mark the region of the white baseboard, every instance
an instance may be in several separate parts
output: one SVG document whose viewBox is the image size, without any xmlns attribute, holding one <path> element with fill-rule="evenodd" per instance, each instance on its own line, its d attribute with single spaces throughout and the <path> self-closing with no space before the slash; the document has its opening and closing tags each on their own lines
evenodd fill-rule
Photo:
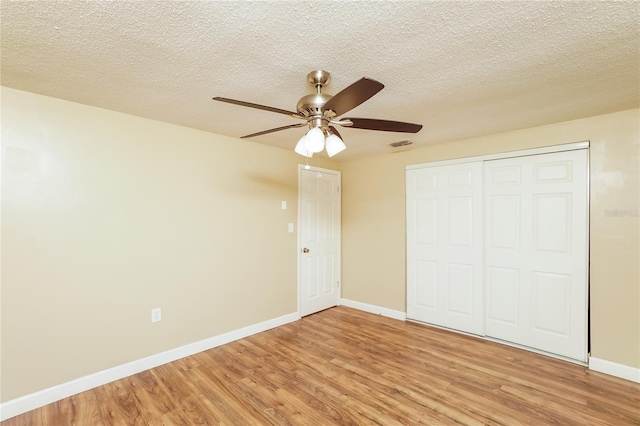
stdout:
<svg viewBox="0 0 640 426">
<path fill-rule="evenodd" d="M 403 321 L 406 320 L 406 313 L 404 312 L 382 307 L 375 305 L 365 303 L 342 298 L 340 301 L 340 305 L 344 306 L 387 317 Z"/>
<path fill-rule="evenodd" d="M 300 319 L 299 313 L 295 312 L 206 339 L 153 355 L 89 375 L 27 395 L 0 404 L 0 422 L 15 416 L 76 394 L 138 373 L 197 353 L 229 343 Z"/>
<path fill-rule="evenodd" d="M 593 357 L 589 357 L 589 369 L 638 383 L 640 383 L 640 368 L 636 368 Z"/>
</svg>

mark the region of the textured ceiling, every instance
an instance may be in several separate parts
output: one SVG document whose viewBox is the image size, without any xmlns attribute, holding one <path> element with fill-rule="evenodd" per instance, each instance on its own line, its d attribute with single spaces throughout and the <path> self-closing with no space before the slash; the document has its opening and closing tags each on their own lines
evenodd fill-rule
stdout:
<svg viewBox="0 0 640 426">
<path fill-rule="evenodd" d="M 425 126 L 417 135 L 340 128 L 348 149 L 334 158 L 344 161 L 393 150 L 386 144 L 410 138 L 418 146 L 574 119 L 638 107 L 640 100 L 640 1 L 517 2 L 438 2 L 184 1 L 64 1 L 1 1 L 1 85 L 236 137 L 299 122 L 283 115 L 212 101 L 213 96 L 228 97 L 294 111 L 298 99 L 313 90 L 305 80 L 309 71 L 323 68 L 333 75 L 326 92 L 333 94 L 364 76 L 381 81 L 387 87 L 368 101 L 350 112 L 348 116 L 416 122 Z M 305 129 L 296 128 L 251 139 L 256 142 L 292 149 Z"/>
</svg>

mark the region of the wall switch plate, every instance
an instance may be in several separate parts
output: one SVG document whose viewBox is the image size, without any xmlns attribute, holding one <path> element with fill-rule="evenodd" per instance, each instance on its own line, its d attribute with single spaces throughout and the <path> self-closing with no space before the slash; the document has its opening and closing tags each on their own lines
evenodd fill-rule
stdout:
<svg viewBox="0 0 640 426">
<path fill-rule="evenodd" d="M 287 202 L 285 201 L 283 201 L 281 202 L 282 210 L 286 210 L 287 208 Z"/>
<path fill-rule="evenodd" d="M 156 308 L 151 310 L 151 321 L 152 323 L 161 321 L 161 308 Z"/>
<path fill-rule="evenodd" d="M 288 231 L 289 233 L 293 233 L 294 231 L 294 224 L 292 223 L 288 223 Z"/>
</svg>

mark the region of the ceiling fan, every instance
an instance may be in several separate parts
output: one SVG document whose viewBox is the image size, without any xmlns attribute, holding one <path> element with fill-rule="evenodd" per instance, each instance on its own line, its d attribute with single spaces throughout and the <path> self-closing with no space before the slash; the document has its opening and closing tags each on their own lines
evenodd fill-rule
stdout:
<svg viewBox="0 0 640 426">
<path fill-rule="evenodd" d="M 326 147 L 327 154 L 331 157 L 346 148 L 339 133 L 333 125 L 338 125 L 353 128 L 392 132 L 415 133 L 421 131 L 422 125 L 410 123 L 386 120 L 362 118 L 337 118 L 366 101 L 385 87 L 382 83 L 365 77 L 357 81 L 333 96 L 321 92 L 322 88 L 328 85 L 331 73 L 321 70 L 310 72 L 307 76 L 308 82 L 316 89 L 316 93 L 304 96 L 298 101 L 296 112 L 281 109 L 222 97 L 214 97 L 213 100 L 264 110 L 286 115 L 305 122 L 284 126 L 242 136 L 242 138 L 249 138 L 292 128 L 308 126 L 310 130 L 302 137 L 296 146 L 295 151 L 309 158 L 315 153 L 321 152 Z"/>
</svg>

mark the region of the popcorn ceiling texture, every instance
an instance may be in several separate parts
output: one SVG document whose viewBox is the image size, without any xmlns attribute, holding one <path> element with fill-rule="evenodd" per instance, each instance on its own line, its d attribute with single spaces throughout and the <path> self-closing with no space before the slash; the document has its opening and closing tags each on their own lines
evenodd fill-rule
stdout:
<svg viewBox="0 0 640 426">
<path fill-rule="evenodd" d="M 294 111 L 298 99 L 312 90 L 306 81 L 307 72 L 323 68 L 333 75 L 326 92 L 333 94 L 365 75 L 382 82 L 387 88 L 346 115 L 424 123 L 422 132 L 407 137 L 419 146 L 635 108 L 640 103 L 640 3 L 636 1 L 604 2 L 367 2 L 135 1 L 109 2 L 1 1 L 1 83 L 5 86 L 231 136 L 238 136 L 298 122 L 286 116 L 212 101 L 213 96 L 228 97 Z M 348 149 L 334 158 L 348 160 L 391 151 L 387 144 L 408 138 L 403 134 L 341 128 Z M 304 130 L 299 128 L 253 138 L 255 142 L 292 149 Z"/>
</svg>

